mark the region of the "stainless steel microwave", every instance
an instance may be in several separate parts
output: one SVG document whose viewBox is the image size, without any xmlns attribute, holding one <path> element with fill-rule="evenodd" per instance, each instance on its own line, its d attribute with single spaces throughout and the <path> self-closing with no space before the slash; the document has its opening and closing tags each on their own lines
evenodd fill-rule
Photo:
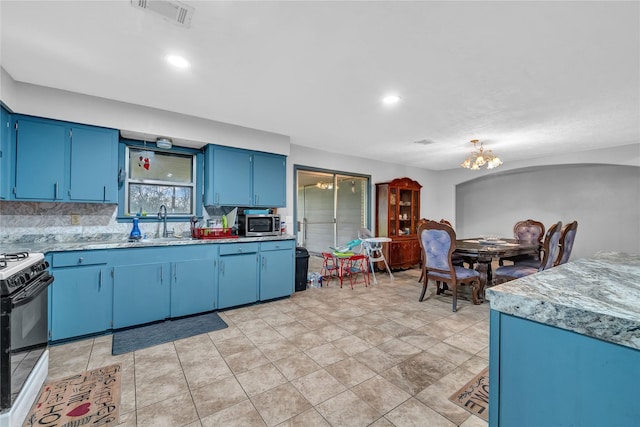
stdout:
<svg viewBox="0 0 640 427">
<path fill-rule="evenodd" d="M 280 235 L 281 234 L 280 227 L 280 216 L 275 214 L 245 214 L 243 215 L 239 215 L 238 222 L 238 235 L 245 236 L 254 237 Z"/>
</svg>

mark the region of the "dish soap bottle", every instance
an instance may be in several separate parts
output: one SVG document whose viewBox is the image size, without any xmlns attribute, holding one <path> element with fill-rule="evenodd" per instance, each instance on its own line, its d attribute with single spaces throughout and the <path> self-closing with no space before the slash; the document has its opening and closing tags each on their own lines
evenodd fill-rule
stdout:
<svg viewBox="0 0 640 427">
<path fill-rule="evenodd" d="M 133 224 L 132 229 L 129 236 L 129 241 L 137 241 L 141 239 L 142 237 L 141 232 L 139 228 L 139 220 L 136 216 L 133 219 Z"/>
</svg>

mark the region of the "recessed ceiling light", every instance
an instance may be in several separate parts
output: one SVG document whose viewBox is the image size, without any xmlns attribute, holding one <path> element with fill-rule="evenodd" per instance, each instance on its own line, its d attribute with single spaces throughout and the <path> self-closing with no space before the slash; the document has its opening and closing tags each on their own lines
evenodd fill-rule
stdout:
<svg viewBox="0 0 640 427">
<path fill-rule="evenodd" d="M 399 102 L 400 98 L 399 96 L 395 95 L 387 95 L 389 96 L 385 96 L 382 100 L 384 104 L 389 105 L 395 104 Z"/>
<path fill-rule="evenodd" d="M 180 68 L 186 68 L 190 65 L 188 61 L 184 58 L 180 56 L 174 55 L 170 55 L 166 57 L 167 61 L 174 66 Z"/>
</svg>

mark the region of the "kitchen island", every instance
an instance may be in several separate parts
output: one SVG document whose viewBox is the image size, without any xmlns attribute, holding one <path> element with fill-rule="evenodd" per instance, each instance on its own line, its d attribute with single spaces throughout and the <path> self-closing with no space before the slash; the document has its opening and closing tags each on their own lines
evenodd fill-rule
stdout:
<svg viewBox="0 0 640 427">
<path fill-rule="evenodd" d="M 80 241 L 29 242 L 2 246 L 3 251 L 14 251 L 44 252 L 55 282 L 49 287 L 49 341 L 54 342 L 72 340 L 133 326 L 290 296 L 294 293 L 295 265 L 295 237 L 290 235 L 202 240 L 178 238 L 163 238 L 129 242 L 123 239 Z"/>
<path fill-rule="evenodd" d="M 590 259 L 582 259 L 488 289 L 487 296 L 491 303 L 490 326 L 490 426 L 623 426 L 640 425 L 640 409 L 636 396 L 640 371 L 640 256 L 617 253 L 601 253 Z"/>
</svg>

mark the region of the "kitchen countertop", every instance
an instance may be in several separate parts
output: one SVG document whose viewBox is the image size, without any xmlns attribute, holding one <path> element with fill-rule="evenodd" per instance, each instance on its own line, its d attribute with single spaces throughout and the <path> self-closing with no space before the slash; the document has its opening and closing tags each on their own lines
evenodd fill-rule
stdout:
<svg viewBox="0 0 640 427">
<path fill-rule="evenodd" d="M 284 240 L 293 240 L 296 236 L 288 235 L 256 237 L 244 237 L 220 239 L 208 239 L 170 238 L 158 238 L 133 242 L 129 242 L 126 236 L 120 240 L 102 240 L 80 241 L 71 242 L 69 241 L 52 241 L 21 243 L 2 244 L 0 247 L 0 253 L 18 252 L 21 251 L 48 253 L 49 252 L 83 250 L 90 250 L 163 246 L 236 243 L 241 243 Z"/>
<path fill-rule="evenodd" d="M 503 313 L 574 332 L 602 340 L 640 350 L 640 255 L 608 252 L 598 254 L 592 258 L 573 261 L 542 272 L 487 289 L 486 293 L 492 309 Z"/>
</svg>

